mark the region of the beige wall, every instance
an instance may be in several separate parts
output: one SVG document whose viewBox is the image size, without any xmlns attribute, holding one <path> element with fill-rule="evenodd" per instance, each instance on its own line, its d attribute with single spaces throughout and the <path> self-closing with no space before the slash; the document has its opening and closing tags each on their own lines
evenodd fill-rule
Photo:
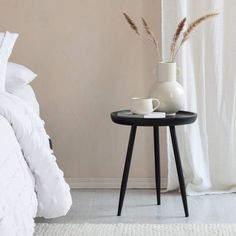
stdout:
<svg viewBox="0 0 236 236">
<path fill-rule="evenodd" d="M 110 117 L 111 111 L 129 107 L 129 99 L 133 96 L 146 96 L 149 88 L 154 80 L 153 69 L 155 65 L 155 54 L 151 45 L 138 38 L 129 28 L 122 16 L 122 11 L 127 10 L 136 20 L 143 14 L 153 27 L 155 32 L 160 36 L 160 0 L 131 0 L 127 1 L 95 0 L 26 0 L 22 1 L 16 0 L 1 0 L 0 26 L 2 31 L 7 30 L 21 33 L 10 60 L 26 65 L 38 74 L 38 79 L 32 83 L 41 105 L 41 116 L 46 122 L 46 127 L 53 140 L 55 152 L 57 156 L 59 164 L 64 171 L 67 178 L 101 178 L 120 177 L 123 166 L 129 132 L 129 128 L 116 125 L 111 122 Z M 133 164 L 131 173 L 132 177 L 153 177 L 153 147 L 151 130 L 139 128 L 135 145 Z M 162 153 L 165 158 L 165 148 L 162 148 Z M 165 159 L 162 162 L 165 169 Z"/>
</svg>

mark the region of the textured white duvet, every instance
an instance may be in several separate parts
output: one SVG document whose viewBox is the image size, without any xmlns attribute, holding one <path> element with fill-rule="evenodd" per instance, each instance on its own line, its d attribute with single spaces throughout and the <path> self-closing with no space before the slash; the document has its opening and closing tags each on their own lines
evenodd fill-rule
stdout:
<svg viewBox="0 0 236 236">
<path fill-rule="evenodd" d="M 8 93 L 0 93 L 0 188 L 1 192 L 0 197 L 0 236 L 32 236 L 34 227 L 33 219 L 38 211 L 38 216 L 43 216 L 47 218 L 58 217 L 67 213 L 72 203 L 69 186 L 65 183 L 62 172 L 58 167 L 55 161 L 55 157 L 49 147 L 48 137 L 45 131 L 43 122 L 35 112 L 22 100 Z"/>
</svg>

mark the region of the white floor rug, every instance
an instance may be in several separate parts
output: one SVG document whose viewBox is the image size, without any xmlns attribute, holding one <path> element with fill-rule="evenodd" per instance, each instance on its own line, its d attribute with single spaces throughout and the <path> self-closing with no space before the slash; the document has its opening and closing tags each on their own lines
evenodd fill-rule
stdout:
<svg viewBox="0 0 236 236">
<path fill-rule="evenodd" d="M 96 224 L 36 224 L 35 236 L 236 236 L 236 224 L 158 224 Z"/>
</svg>

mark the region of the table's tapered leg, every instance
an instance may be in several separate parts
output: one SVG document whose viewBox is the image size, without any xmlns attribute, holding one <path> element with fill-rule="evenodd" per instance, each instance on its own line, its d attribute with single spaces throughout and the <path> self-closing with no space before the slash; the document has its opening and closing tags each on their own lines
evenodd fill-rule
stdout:
<svg viewBox="0 0 236 236">
<path fill-rule="evenodd" d="M 159 136 L 159 127 L 153 127 L 154 137 L 154 146 L 155 164 L 155 173 L 156 191 L 157 201 L 157 205 L 160 205 L 161 201 L 160 198 L 161 180 L 160 163 L 160 153 Z"/>
<path fill-rule="evenodd" d="M 176 126 L 170 126 L 170 130 L 173 147 L 175 159 L 178 176 L 180 188 L 182 198 L 185 214 L 186 218 L 187 217 L 189 216 L 188 209 L 186 194 L 184 178 L 182 168 L 180 156 L 179 151 L 176 134 L 175 127 Z"/>
<path fill-rule="evenodd" d="M 135 138 L 137 128 L 136 126 L 132 126 L 131 129 L 130 134 L 128 147 L 127 151 L 125 164 L 123 174 L 121 186 L 120 193 L 119 202 L 118 211 L 117 215 L 120 216 L 121 214 L 123 203 L 124 198 L 126 190 L 129 173 L 131 161 L 133 149 Z"/>
</svg>

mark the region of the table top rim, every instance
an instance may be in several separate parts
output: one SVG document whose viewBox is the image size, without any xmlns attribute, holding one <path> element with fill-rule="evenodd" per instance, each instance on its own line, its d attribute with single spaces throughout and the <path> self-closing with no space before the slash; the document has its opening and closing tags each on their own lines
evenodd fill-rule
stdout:
<svg viewBox="0 0 236 236">
<path fill-rule="evenodd" d="M 134 117 L 130 117 L 118 115 L 119 112 L 124 112 L 131 111 L 127 109 L 125 110 L 121 110 L 112 112 L 111 114 L 111 118 L 114 123 L 126 125 L 145 126 L 163 126 L 180 125 L 189 124 L 194 122 L 197 118 L 197 113 L 192 112 L 190 111 L 181 111 L 177 112 L 178 117 L 175 116 L 177 115 L 171 116 L 167 116 L 163 118 L 152 118 Z"/>
<path fill-rule="evenodd" d="M 150 118 L 136 117 L 118 116 L 118 113 L 127 112 L 131 111 L 128 109 L 124 109 L 126 110 L 120 110 L 112 112 L 111 111 L 111 115 L 126 119 L 126 118 L 129 119 L 145 119 L 145 120 L 149 119 L 147 120 L 156 119 L 154 120 L 159 119 L 180 119 L 185 117 L 176 117 L 176 115 L 170 115 L 163 118 Z M 185 115 L 186 113 L 186 116 L 189 115 L 189 117 L 193 117 L 197 116 L 197 113 L 189 111 L 187 111 L 181 110 L 176 113 L 178 114 Z"/>
</svg>

